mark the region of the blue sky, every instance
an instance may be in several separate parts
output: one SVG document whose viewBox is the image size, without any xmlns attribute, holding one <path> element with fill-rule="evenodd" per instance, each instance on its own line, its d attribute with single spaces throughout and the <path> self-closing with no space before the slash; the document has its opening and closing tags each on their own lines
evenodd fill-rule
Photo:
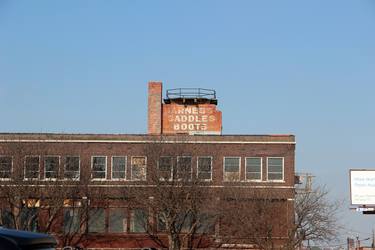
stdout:
<svg viewBox="0 0 375 250">
<path fill-rule="evenodd" d="M 219 106 L 223 113 L 223 133 L 228 134 L 295 134 L 297 139 L 296 170 L 314 173 L 317 182 L 324 183 L 331 189 L 333 198 L 345 199 L 343 222 L 353 236 L 358 233 L 365 238 L 370 235 L 374 218 L 349 211 L 348 172 L 349 168 L 374 168 L 375 116 L 373 110 L 375 106 L 375 4 L 373 0 L 247 1 L 140 1 L 20 1 L 0 0 L 0 132 L 133 133 L 146 133 L 147 81 L 152 80 L 164 81 L 164 88 L 193 87 L 213 88 L 217 91 Z"/>
</svg>

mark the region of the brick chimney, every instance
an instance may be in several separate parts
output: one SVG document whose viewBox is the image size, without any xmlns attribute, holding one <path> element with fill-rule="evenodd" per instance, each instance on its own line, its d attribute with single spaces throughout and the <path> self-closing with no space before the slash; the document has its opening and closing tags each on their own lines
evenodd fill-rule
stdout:
<svg viewBox="0 0 375 250">
<path fill-rule="evenodd" d="M 148 84 L 148 134 L 153 134 L 160 135 L 162 132 L 162 82 L 158 81 L 150 81 Z"/>
</svg>

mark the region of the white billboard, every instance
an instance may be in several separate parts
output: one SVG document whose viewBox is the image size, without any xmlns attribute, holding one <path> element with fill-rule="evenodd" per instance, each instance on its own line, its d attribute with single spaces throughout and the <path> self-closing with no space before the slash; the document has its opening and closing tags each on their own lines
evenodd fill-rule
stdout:
<svg viewBox="0 0 375 250">
<path fill-rule="evenodd" d="M 350 182 L 351 204 L 353 205 L 375 205 L 375 170 L 363 169 L 350 169 Z"/>
</svg>

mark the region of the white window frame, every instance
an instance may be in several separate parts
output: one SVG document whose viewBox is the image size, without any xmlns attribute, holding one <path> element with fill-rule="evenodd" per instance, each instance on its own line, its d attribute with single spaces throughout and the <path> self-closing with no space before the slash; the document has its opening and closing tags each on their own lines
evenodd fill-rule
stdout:
<svg viewBox="0 0 375 250">
<path fill-rule="evenodd" d="M 245 157 L 245 180 L 249 182 L 262 182 L 263 178 L 263 159 L 262 157 Z M 258 159 L 260 158 L 260 179 L 248 179 L 247 176 L 247 159 Z"/>
<path fill-rule="evenodd" d="M 57 157 L 58 159 L 58 163 L 57 176 L 59 177 L 60 172 L 61 158 L 59 155 L 45 155 L 47 156 L 43 156 L 43 164 L 44 176 L 44 180 L 55 180 L 58 178 L 47 178 L 46 175 L 46 158 L 51 157 Z"/>
<path fill-rule="evenodd" d="M 81 159 L 80 155 L 65 155 L 64 158 L 63 170 L 64 174 L 63 179 L 69 181 L 78 181 L 80 180 L 81 166 Z M 72 179 L 74 178 L 66 178 L 65 176 L 66 170 L 67 158 L 70 157 L 78 157 L 78 178 Z M 70 170 L 69 172 L 71 172 Z"/>
<path fill-rule="evenodd" d="M 196 174 L 197 180 L 204 181 L 212 181 L 213 171 L 213 157 L 211 156 L 197 156 L 196 162 L 197 166 L 197 172 Z M 210 175 L 210 179 L 199 179 L 199 158 L 210 158 L 211 168 Z"/>
<path fill-rule="evenodd" d="M 131 156 L 130 169 L 131 174 L 130 175 L 130 180 L 132 181 L 147 181 L 147 156 Z M 145 158 L 145 178 L 143 179 L 139 179 L 135 180 L 133 177 L 133 158 L 142 158 L 140 157 Z"/>
<path fill-rule="evenodd" d="M 176 179 L 178 180 L 182 180 L 182 178 L 178 178 L 179 167 L 178 163 L 179 165 L 179 159 L 182 158 L 189 158 L 191 159 L 190 168 L 190 176 L 188 180 L 190 181 L 192 180 L 193 172 L 193 157 L 191 156 L 177 156 L 176 167 Z"/>
<path fill-rule="evenodd" d="M 284 178 L 285 176 L 285 172 L 284 174 L 285 170 L 284 161 L 284 157 L 277 156 L 273 156 L 271 157 L 267 157 L 267 181 L 270 182 L 285 182 Z M 268 165 L 269 161 L 270 158 L 277 158 L 282 159 L 282 179 L 280 180 L 270 180 L 268 179 L 269 169 L 268 171 L 269 163 Z"/>
<path fill-rule="evenodd" d="M 108 168 L 107 163 L 107 156 L 101 155 L 94 155 L 92 156 L 91 157 L 91 180 L 94 181 L 103 181 L 107 180 L 107 172 Z M 93 178 L 94 169 L 93 171 L 94 163 L 94 158 L 105 158 L 105 174 L 104 178 Z M 94 171 L 97 172 L 102 172 L 100 171 Z"/>
<path fill-rule="evenodd" d="M 110 170 L 111 174 L 111 180 L 127 180 L 127 167 L 128 163 L 127 156 L 121 155 L 114 155 L 112 156 L 111 157 L 111 172 Z M 113 158 L 121 158 L 119 157 L 125 158 L 125 170 L 124 168 L 125 173 L 125 177 L 123 178 L 113 178 Z"/>
<path fill-rule="evenodd" d="M 13 156 L 7 155 L 0 155 L 0 157 L 10 157 L 11 159 L 11 163 L 10 176 L 12 177 L 8 178 L 0 178 L 0 180 L 5 181 L 10 180 L 12 179 L 13 171 L 13 163 L 14 165 L 13 160 Z"/>
<path fill-rule="evenodd" d="M 160 162 L 160 158 L 167 158 L 167 157 L 171 159 L 171 170 L 170 177 L 167 179 L 161 178 L 163 177 L 158 176 L 159 180 L 160 181 L 171 181 L 173 180 L 174 166 L 173 161 L 174 157 L 170 156 L 160 156 L 157 163 L 158 170 L 158 174 L 159 176 L 160 171 L 159 166 Z"/>
<path fill-rule="evenodd" d="M 224 156 L 223 159 L 223 181 L 226 182 L 240 182 L 241 180 L 241 157 L 239 156 Z M 225 167 L 225 159 L 227 158 L 238 158 L 239 160 L 239 167 L 238 176 L 238 180 L 226 180 L 225 177 L 225 172 L 226 174 Z"/>
<path fill-rule="evenodd" d="M 24 180 L 40 180 L 40 170 L 41 160 L 41 156 L 39 155 L 26 155 L 24 158 Z M 38 157 L 39 162 L 38 167 L 38 177 L 36 178 L 26 178 L 26 160 L 27 158 L 31 158 L 32 157 Z"/>
</svg>

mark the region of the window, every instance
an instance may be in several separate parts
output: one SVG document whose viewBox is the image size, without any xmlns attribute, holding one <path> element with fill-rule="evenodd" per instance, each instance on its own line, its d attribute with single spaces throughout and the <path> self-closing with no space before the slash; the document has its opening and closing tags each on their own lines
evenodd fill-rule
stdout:
<svg viewBox="0 0 375 250">
<path fill-rule="evenodd" d="M 25 165 L 24 178 L 27 179 L 38 179 L 39 177 L 39 156 L 26 156 L 25 161 Z"/>
<path fill-rule="evenodd" d="M 246 180 L 262 180 L 262 159 L 259 157 L 247 157 L 246 160 L 246 174 L 245 176 Z"/>
<path fill-rule="evenodd" d="M 127 225 L 127 221 L 126 212 L 125 214 L 124 208 L 110 208 L 109 211 L 108 227 L 108 231 L 111 233 L 117 233 L 126 232 Z"/>
<path fill-rule="evenodd" d="M 104 233 L 105 231 L 105 209 L 103 208 L 91 208 L 89 211 L 88 228 L 88 232 L 91 233 Z"/>
<path fill-rule="evenodd" d="M 126 177 L 126 166 L 127 158 L 124 156 L 113 156 L 112 159 L 112 179 L 125 179 Z"/>
<path fill-rule="evenodd" d="M 162 180 L 171 180 L 172 178 L 173 165 L 172 162 L 172 157 L 160 157 L 158 167 L 159 175 L 159 179 Z"/>
<path fill-rule="evenodd" d="M 78 156 L 68 156 L 65 158 L 64 173 L 64 178 L 69 179 L 79 180 L 80 176 L 80 157 Z"/>
<path fill-rule="evenodd" d="M 213 235 L 215 232 L 215 222 L 216 218 L 215 216 L 208 213 L 202 213 L 198 215 L 198 217 L 197 222 L 198 220 L 196 232 L 199 234 L 209 234 Z"/>
<path fill-rule="evenodd" d="M 10 208 L 2 208 L 1 211 L 1 218 L 2 226 L 6 228 L 15 228 L 14 223 L 14 214 L 12 213 Z"/>
<path fill-rule="evenodd" d="M 12 157 L 8 156 L 0 156 L 0 179 L 9 179 L 11 178 L 12 166 Z"/>
<path fill-rule="evenodd" d="M 146 157 L 132 157 L 131 160 L 131 179 L 134 180 L 138 180 L 145 181 L 146 179 Z"/>
<path fill-rule="evenodd" d="M 147 227 L 147 223 L 148 217 L 147 212 L 143 209 L 139 209 L 139 208 L 131 211 L 130 226 L 130 232 L 141 233 L 146 232 Z"/>
<path fill-rule="evenodd" d="M 177 178 L 180 179 L 186 179 L 190 180 L 192 176 L 192 168 L 191 164 L 192 162 L 192 158 L 189 156 L 181 156 L 177 158 Z"/>
<path fill-rule="evenodd" d="M 38 230 L 38 209 L 37 207 L 33 207 L 23 206 L 20 211 L 19 217 L 20 219 L 20 226 L 21 226 L 20 230 L 30 231 L 37 232 Z"/>
<path fill-rule="evenodd" d="M 224 157 L 224 181 L 239 181 L 240 179 L 240 157 Z"/>
<path fill-rule="evenodd" d="M 44 170 L 45 178 L 46 179 L 54 179 L 58 178 L 59 164 L 60 160 L 58 156 L 46 156 L 44 160 L 44 164 L 45 172 Z"/>
<path fill-rule="evenodd" d="M 212 178 L 212 157 L 198 157 L 197 164 L 198 171 L 197 172 L 199 181 L 200 180 L 211 180 Z"/>
<path fill-rule="evenodd" d="M 267 179 L 273 181 L 282 181 L 284 177 L 283 176 L 283 168 L 284 158 L 280 157 L 271 157 L 267 158 Z"/>
<path fill-rule="evenodd" d="M 72 234 L 76 233 L 80 231 L 81 217 L 81 208 L 64 208 L 64 213 L 63 211 L 64 217 L 64 226 L 63 224 L 65 234 Z"/>
<path fill-rule="evenodd" d="M 93 156 L 92 159 L 92 179 L 105 179 L 106 177 L 106 166 L 107 158 L 104 156 Z"/>
</svg>

